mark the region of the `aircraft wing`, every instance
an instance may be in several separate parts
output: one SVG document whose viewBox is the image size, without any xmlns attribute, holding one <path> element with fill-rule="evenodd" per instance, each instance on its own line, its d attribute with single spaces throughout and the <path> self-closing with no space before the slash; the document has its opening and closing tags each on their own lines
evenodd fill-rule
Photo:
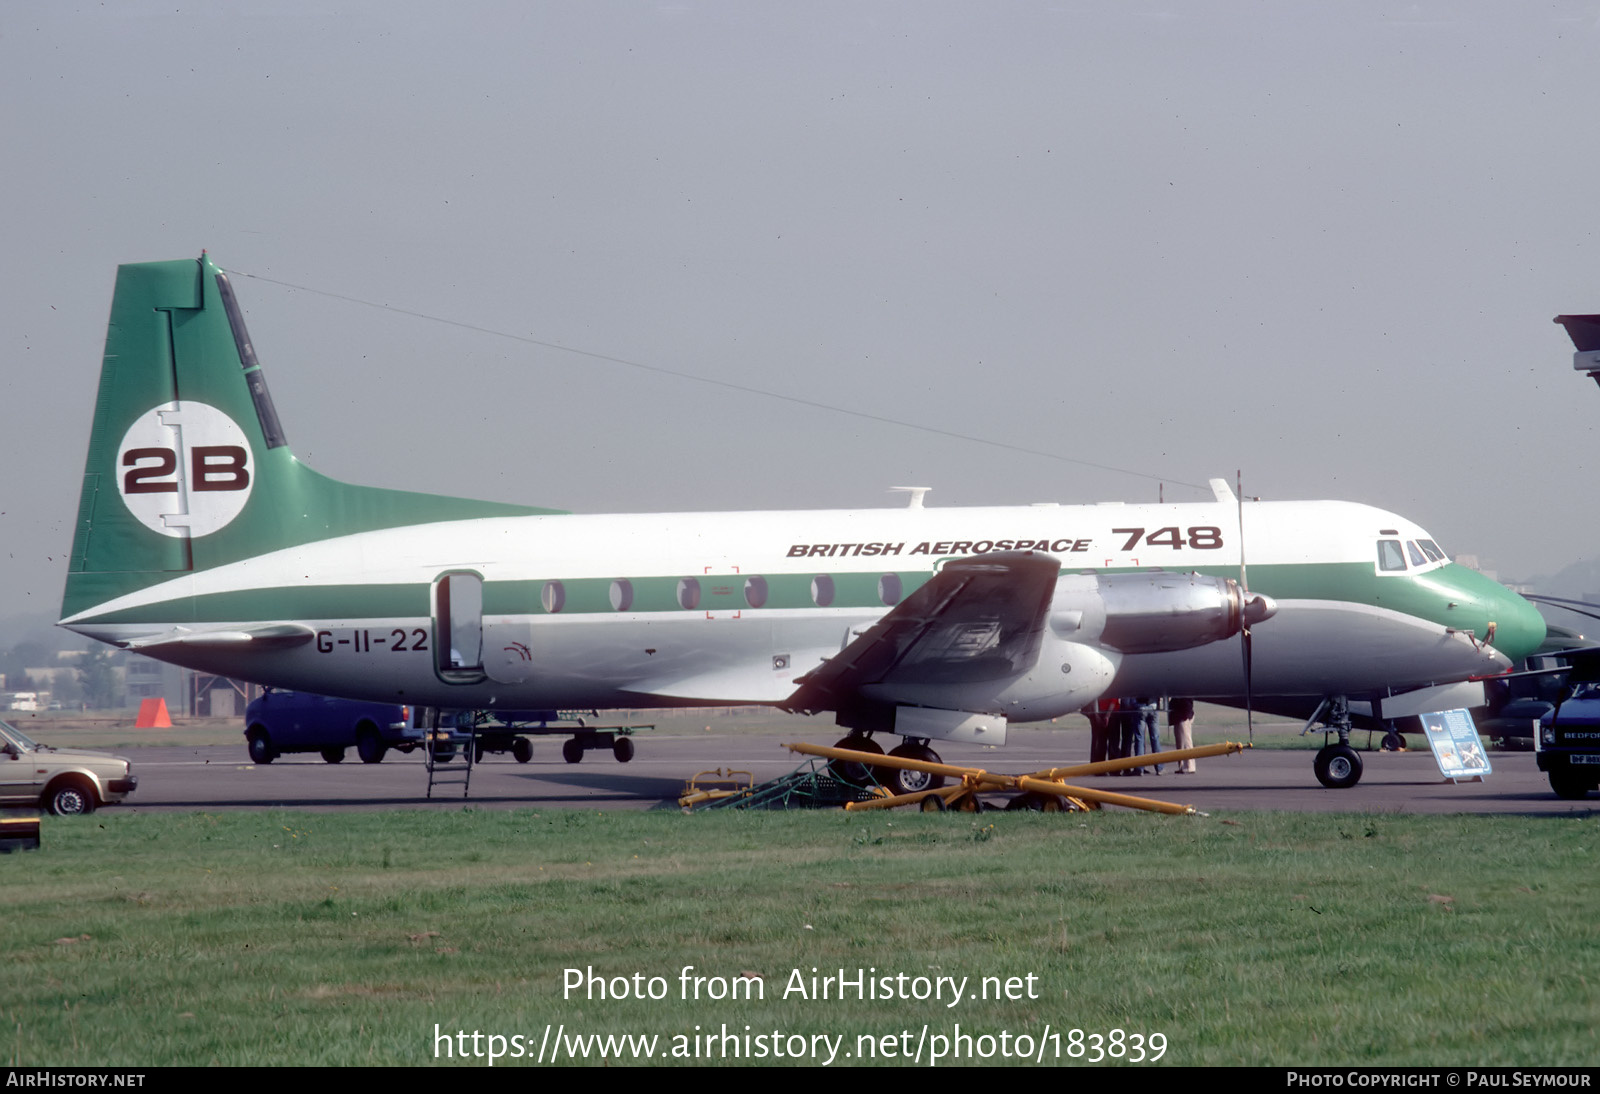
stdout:
<svg viewBox="0 0 1600 1094">
<path fill-rule="evenodd" d="M 948 562 L 934 577 L 823 665 L 797 680 L 799 686 L 782 705 L 785 710 L 811 712 L 838 708 L 863 686 L 878 685 L 979 682 L 1009 677 L 1028 670 L 1037 658 L 1060 567 L 1056 558 L 1029 551 L 1000 553 Z"/>
</svg>

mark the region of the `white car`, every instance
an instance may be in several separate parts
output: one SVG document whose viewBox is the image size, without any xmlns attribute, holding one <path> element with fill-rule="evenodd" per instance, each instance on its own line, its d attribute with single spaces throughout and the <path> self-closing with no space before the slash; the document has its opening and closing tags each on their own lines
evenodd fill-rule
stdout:
<svg viewBox="0 0 1600 1094">
<path fill-rule="evenodd" d="M 106 753 L 74 749 L 62 749 L 37 743 L 9 724 L 0 720 L 0 806 L 35 805 L 57 815 L 86 815 L 102 804 L 120 801 L 137 787 L 129 760 Z"/>
</svg>

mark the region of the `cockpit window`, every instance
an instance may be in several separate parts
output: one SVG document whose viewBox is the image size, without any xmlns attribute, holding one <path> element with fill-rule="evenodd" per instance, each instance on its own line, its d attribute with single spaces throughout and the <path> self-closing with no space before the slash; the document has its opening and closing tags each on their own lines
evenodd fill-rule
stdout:
<svg viewBox="0 0 1600 1094">
<path fill-rule="evenodd" d="M 1426 565 L 1428 561 L 1415 541 L 1407 541 L 1406 545 L 1411 564 L 1416 567 L 1420 567 Z"/>
<path fill-rule="evenodd" d="M 1442 561 L 1446 558 L 1443 552 L 1435 542 L 1429 539 L 1423 539 L 1418 541 L 1419 545 L 1432 561 Z"/>
<path fill-rule="evenodd" d="M 1383 571 L 1403 571 L 1407 568 L 1400 542 L 1396 540 L 1379 540 L 1378 545 L 1378 557 L 1379 569 Z"/>
</svg>

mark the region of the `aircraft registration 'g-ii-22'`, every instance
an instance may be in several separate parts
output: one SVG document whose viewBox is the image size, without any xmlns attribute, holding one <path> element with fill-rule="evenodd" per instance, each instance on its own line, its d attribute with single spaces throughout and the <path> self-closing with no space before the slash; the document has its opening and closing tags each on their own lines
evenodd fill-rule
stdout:
<svg viewBox="0 0 1600 1094">
<path fill-rule="evenodd" d="M 849 746 L 874 750 L 873 732 L 905 737 L 894 754 L 931 759 L 930 739 L 1004 744 L 1008 721 L 1047 719 L 1078 710 L 1103 695 L 1276 696 L 1378 700 L 1406 691 L 1503 671 L 1539 644 L 1545 625 L 1530 604 L 1479 574 L 1451 563 L 1421 527 L 1386 511 L 1340 502 L 1239 503 L 1219 479 L 1214 502 L 932 509 L 919 505 L 859 511 L 590 515 L 348 485 L 313 472 L 290 453 L 227 276 L 204 255 L 199 259 L 119 267 L 61 624 L 91 637 L 191 668 L 296 690 L 448 708 L 559 709 L 755 703 L 835 715 Z M 1318 755 L 1317 774 L 1329 785 L 1353 785 L 1361 764 L 1342 736 Z M 1242 588 L 1241 543 L 1248 547 L 1250 589 Z M 1228 641 L 1254 626 L 1253 642 Z"/>
</svg>

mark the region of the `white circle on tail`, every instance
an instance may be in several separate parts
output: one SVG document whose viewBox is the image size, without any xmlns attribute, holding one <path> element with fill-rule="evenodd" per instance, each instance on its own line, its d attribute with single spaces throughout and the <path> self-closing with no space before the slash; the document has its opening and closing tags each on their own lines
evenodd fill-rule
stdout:
<svg viewBox="0 0 1600 1094">
<path fill-rule="evenodd" d="M 115 471 L 120 495 L 130 511 L 142 524 L 161 534 L 181 538 L 201 537 L 217 531 L 232 521 L 244 507 L 252 490 L 254 465 L 249 443 L 242 429 L 228 415 L 208 404 L 178 399 L 152 408 L 131 424 L 120 445 Z"/>
</svg>

